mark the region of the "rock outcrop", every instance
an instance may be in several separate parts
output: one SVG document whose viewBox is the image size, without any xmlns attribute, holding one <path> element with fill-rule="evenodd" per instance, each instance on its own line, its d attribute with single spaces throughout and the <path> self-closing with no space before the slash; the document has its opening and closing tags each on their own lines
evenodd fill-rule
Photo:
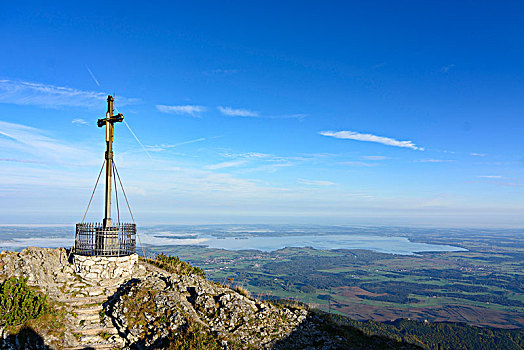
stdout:
<svg viewBox="0 0 524 350">
<path fill-rule="evenodd" d="M 140 280 L 134 279 L 121 286 L 105 305 L 105 313 L 113 319 L 120 334 L 124 335 L 127 344 L 141 348 L 160 348 L 166 346 L 178 336 L 183 336 L 186 329 L 196 326 L 200 332 L 213 334 L 223 348 L 271 348 L 275 342 L 288 336 L 306 319 L 307 311 L 303 309 L 290 310 L 252 299 L 240 294 L 229 288 L 218 285 L 196 276 L 182 276 L 158 273 Z"/>
<path fill-rule="evenodd" d="M 190 344 L 197 349 L 351 349 L 347 339 L 329 331 L 322 320 L 304 308 L 279 306 L 271 303 L 254 299 L 230 288 L 194 275 L 180 275 L 167 272 L 142 260 L 131 278 L 101 279 L 84 278 L 77 273 L 66 250 L 62 248 L 56 249 L 27 248 L 20 252 L 4 252 L 0 254 L 0 279 L 14 276 L 28 278 L 28 283 L 47 295 L 65 315 L 63 337 L 58 337 L 54 334 L 38 334 L 48 348 L 67 349 L 149 349 L 178 348 Z M 3 345 L 16 348 L 16 339 L 3 331 Z"/>
</svg>

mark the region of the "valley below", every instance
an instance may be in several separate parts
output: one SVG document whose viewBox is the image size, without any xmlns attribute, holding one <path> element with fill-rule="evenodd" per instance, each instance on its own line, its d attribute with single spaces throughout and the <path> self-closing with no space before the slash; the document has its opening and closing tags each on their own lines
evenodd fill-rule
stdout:
<svg viewBox="0 0 524 350">
<path fill-rule="evenodd" d="M 144 247 L 137 246 L 138 253 L 152 257 L 160 253 L 175 255 L 203 269 L 209 279 L 234 287 L 241 286 L 260 299 L 274 300 L 281 299 L 295 300 L 329 313 L 344 315 L 356 320 L 390 321 L 400 318 L 433 322 L 464 322 L 471 325 L 496 327 L 508 329 L 524 328 L 524 234 L 518 229 L 452 229 L 399 227 L 288 225 L 158 225 L 147 227 L 141 227 L 139 233 Z M 33 242 L 49 247 L 72 246 L 72 227 L 17 227 L 1 226 L 0 231 L 0 248 L 7 250 L 19 250 Z"/>
<path fill-rule="evenodd" d="M 147 245 L 148 254 L 167 252 L 202 267 L 210 278 L 220 282 L 243 286 L 259 298 L 296 300 L 328 312 L 341 314 L 357 320 L 388 321 L 403 318 L 424 321 L 464 322 L 472 325 L 505 328 L 524 328 L 524 235 L 516 230 L 506 230 L 375 228 L 308 227 L 302 230 L 298 227 L 267 227 L 244 227 L 245 230 L 226 228 L 215 237 L 236 237 L 238 244 L 253 236 L 260 237 L 268 235 L 274 240 L 300 235 L 315 230 L 316 240 L 322 242 L 323 233 L 332 241 L 338 233 L 341 242 L 338 249 L 316 249 L 310 246 L 290 247 L 270 251 L 258 249 L 218 249 L 202 245 Z M 409 252 L 406 248 L 398 253 L 384 253 L 384 242 L 389 242 L 392 237 L 402 237 L 409 243 L 423 243 L 437 248 L 442 247 L 444 251 Z M 350 236 L 357 234 L 384 238 L 377 241 L 376 249 L 343 249 Z M 170 228 L 171 235 L 199 235 L 192 231 Z M 165 226 L 162 230 L 162 236 L 166 237 Z"/>
</svg>

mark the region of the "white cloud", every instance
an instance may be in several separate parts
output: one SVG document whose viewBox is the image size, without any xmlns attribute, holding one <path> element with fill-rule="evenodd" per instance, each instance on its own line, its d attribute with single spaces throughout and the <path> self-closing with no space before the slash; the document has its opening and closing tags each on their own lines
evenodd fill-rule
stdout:
<svg viewBox="0 0 524 350">
<path fill-rule="evenodd" d="M 343 162 L 340 162 L 339 164 L 352 166 L 363 167 L 370 167 L 377 166 L 377 163 L 370 163 L 358 161 L 347 161 Z"/>
<path fill-rule="evenodd" d="M 93 161 L 94 157 L 94 153 L 83 147 L 71 145 L 45 135 L 42 130 L 24 125 L 0 121 L 0 135 L 5 136 L 0 138 L 0 150 L 6 154 L 23 154 L 37 157 L 39 161 L 51 161 L 64 164 L 74 165 Z"/>
<path fill-rule="evenodd" d="M 88 124 L 84 119 L 78 118 L 77 119 L 73 119 L 72 122 L 73 124 L 82 125 L 88 125 Z"/>
<path fill-rule="evenodd" d="M 227 153 L 221 154 L 225 157 L 230 158 L 239 158 L 250 159 L 269 158 L 273 158 L 276 156 L 269 154 L 254 152 L 245 152 L 247 153 L 243 153 L 235 154 Z"/>
<path fill-rule="evenodd" d="M 218 106 L 217 109 L 224 115 L 230 116 L 249 117 L 257 117 L 259 116 L 258 112 L 253 111 L 246 109 L 234 109 L 236 108 Z"/>
<path fill-rule="evenodd" d="M 207 139 L 205 138 L 197 138 L 199 139 L 195 139 L 181 142 L 174 144 L 167 144 L 153 145 L 149 145 L 145 146 L 149 151 L 156 152 L 160 152 L 170 148 L 175 148 L 182 145 L 190 144 L 204 141 Z"/>
<path fill-rule="evenodd" d="M 145 149 L 146 148 L 148 152 L 161 152 L 166 150 L 166 148 L 159 146 L 155 145 L 153 146 L 149 145 L 145 145 Z"/>
<path fill-rule="evenodd" d="M 195 139 L 182 142 L 171 145 L 164 145 L 167 147 L 177 147 L 183 145 L 199 142 L 205 141 L 207 139 L 205 138 L 197 138 L 199 139 Z"/>
<path fill-rule="evenodd" d="M 244 164 L 247 163 L 247 160 L 239 160 L 237 161 L 231 161 L 223 162 L 216 164 L 206 166 L 205 168 L 210 170 L 214 170 L 232 167 L 236 167 Z"/>
<path fill-rule="evenodd" d="M 297 182 L 304 185 L 313 186 L 330 186 L 337 185 L 333 182 L 324 180 L 312 180 L 299 178 L 298 177 Z"/>
<path fill-rule="evenodd" d="M 454 160 L 440 159 L 422 159 L 420 160 L 416 160 L 416 162 L 431 163 L 439 163 L 450 162 L 454 162 Z"/>
<path fill-rule="evenodd" d="M 43 162 L 36 161 L 30 160 L 26 160 L 11 158 L 0 158 L 0 161 L 11 162 L 21 163 L 36 164 L 46 164 Z"/>
<path fill-rule="evenodd" d="M 71 88 L 30 82 L 5 80 L 0 80 L 0 103 L 8 103 L 20 105 L 34 105 L 49 108 L 54 108 L 66 106 L 71 107 L 97 107 L 104 106 L 107 98 L 107 94 L 102 92 L 84 91 Z M 136 98 L 127 98 L 118 96 L 115 100 L 115 104 L 120 106 L 138 103 L 140 100 Z"/>
<path fill-rule="evenodd" d="M 471 156 L 475 156 L 482 157 L 488 156 L 486 154 L 474 153 L 470 153 Z"/>
<path fill-rule="evenodd" d="M 287 114 L 279 115 L 263 116 L 263 118 L 274 119 L 296 119 L 301 120 L 307 117 L 309 115 L 307 114 L 297 113 L 295 114 Z"/>
<path fill-rule="evenodd" d="M 223 164 L 228 166 L 236 166 L 245 164 L 249 164 L 249 167 L 244 167 L 238 171 L 243 173 L 262 172 L 266 172 L 273 173 L 282 168 L 294 166 L 301 162 L 308 160 L 307 158 L 294 156 L 290 157 L 280 156 L 269 154 L 254 152 L 247 152 L 245 153 L 222 153 L 221 155 L 225 158 L 233 159 L 231 161 L 227 161 L 223 163 L 219 163 L 220 168 L 224 168 Z M 207 169 L 217 169 L 215 164 L 210 166 L 214 168 L 205 167 Z"/>
<path fill-rule="evenodd" d="M 218 106 L 217 109 L 224 115 L 228 116 L 245 117 L 249 117 L 269 119 L 296 119 L 301 120 L 308 116 L 308 114 L 297 113 L 293 114 L 269 115 L 262 115 L 255 111 L 247 109 L 239 109 L 230 107 L 226 107 Z"/>
<path fill-rule="evenodd" d="M 423 151 L 425 149 L 415 145 L 412 141 L 399 141 L 388 137 L 384 137 L 371 134 L 365 134 L 357 132 L 351 131 L 340 131 L 336 132 L 332 131 L 320 131 L 319 134 L 340 139 L 350 139 L 359 141 L 374 142 L 397 147 L 410 148 L 410 149 Z"/>
<path fill-rule="evenodd" d="M 364 159 L 371 160 L 378 160 L 376 161 L 390 159 L 390 157 L 384 156 L 363 156 Z"/>
<path fill-rule="evenodd" d="M 480 176 L 476 176 L 479 178 L 484 178 L 495 179 L 499 179 L 503 177 L 499 175 L 482 175 Z"/>
<path fill-rule="evenodd" d="M 193 105 L 177 105 L 173 106 L 163 105 L 156 105 L 156 107 L 159 111 L 163 113 L 174 114 L 186 114 L 190 115 L 194 117 L 200 117 L 200 113 L 204 112 L 207 108 L 203 106 Z"/>
</svg>

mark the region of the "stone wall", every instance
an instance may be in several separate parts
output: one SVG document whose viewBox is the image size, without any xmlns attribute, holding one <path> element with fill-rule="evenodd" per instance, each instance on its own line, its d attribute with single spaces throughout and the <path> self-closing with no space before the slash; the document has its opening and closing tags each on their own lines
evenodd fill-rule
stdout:
<svg viewBox="0 0 524 350">
<path fill-rule="evenodd" d="M 128 256 L 118 257 L 88 256 L 75 255 L 73 257 L 73 263 L 75 271 L 81 278 L 88 280 L 92 280 L 96 281 L 108 279 L 125 279 L 131 277 L 133 274 L 139 267 L 137 254 L 133 254 Z"/>
</svg>

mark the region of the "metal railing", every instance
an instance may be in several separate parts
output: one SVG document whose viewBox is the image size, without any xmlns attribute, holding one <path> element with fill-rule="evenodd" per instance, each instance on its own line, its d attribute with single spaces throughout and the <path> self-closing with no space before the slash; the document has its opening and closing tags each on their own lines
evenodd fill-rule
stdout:
<svg viewBox="0 0 524 350">
<path fill-rule="evenodd" d="M 136 253 L 136 225 L 129 223 L 122 223 L 116 224 L 110 227 L 105 227 L 100 223 L 78 223 L 76 226 L 76 233 L 74 250 L 74 254 L 90 256 L 124 256 Z"/>
</svg>

